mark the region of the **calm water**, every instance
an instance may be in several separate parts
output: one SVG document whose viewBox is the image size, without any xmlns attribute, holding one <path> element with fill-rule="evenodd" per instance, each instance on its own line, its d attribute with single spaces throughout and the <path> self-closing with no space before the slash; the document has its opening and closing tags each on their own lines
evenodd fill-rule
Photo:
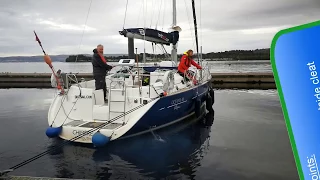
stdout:
<svg viewBox="0 0 320 180">
<path fill-rule="evenodd" d="M 221 61 L 217 62 L 210 62 L 210 66 L 211 72 L 267 72 L 272 72 L 270 61 L 240 61 L 242 62 L 236 61 Z M 50 68 L 43 62 L 9 62 L 7 63 L 0 63 L 0 73 L 3 72 L 26 73 L 30 73 L 39 72 L 37 73 L 51 72 Z M 56 70 L 60 69 L 64 72 L 71 72 L 92 73 L 92 66 L 90 62 L 82 63 L 74 63 L 58 62 L 54 62 L 53 64 Z M 109 63 L 112 64 L 117 64 L 115 63 Z"/>
<path fill-rule="evenodd" d="M 162 131 L 131 139 L 127 141 L 121 141 L 110 143 L 108 147 L 100 149 L 95 149 L 90 146 L 82 146 L 73 144 L 65 146 L 58 151 L 45 156 L 14 171 L 13 175 L 103 179 L 159 179 L 163 178 L 172 179 L 205 179 L 209 180 L 222 179 L 251 179 L 258 180 L 298 179 L 297 173 L 281 109 L 276 91 L 245 91 L 224 90 L 216 92 L 215 114 L 195 123 L 190 120 Z M 0 114 L 1 124 L 0 129 L 1 133 L 0 140 L 0 170 L 8 168 L 21 162 L 58 144 L 61 140 L 48 139 L 45 135 L 47 112 L 54 93 L 51 89 L 42 90 L 32 89 L 11 89 L 9 90 L 0 90 Z"/>
</svg>

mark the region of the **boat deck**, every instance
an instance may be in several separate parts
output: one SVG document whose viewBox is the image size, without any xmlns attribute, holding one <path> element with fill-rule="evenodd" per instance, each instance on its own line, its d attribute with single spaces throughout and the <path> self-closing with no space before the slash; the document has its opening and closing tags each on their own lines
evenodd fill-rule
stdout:
<svg viewBox="0 0 320 180">
<path fill-rule="evenodd" d="M 77 127 L 90 128 L 95 128 L 103 124 L 103 123 L 107 123 L 107 121 L 105 122 L 100 121 L 96 122 L 80 121 L 72 121 L 64 125 L 65 126 Z M 111 123 L 109 124 L 108 124 L 104 127 L 101 129 L 114 129 L 122 125 L 122 123 Z"/>
</svg>

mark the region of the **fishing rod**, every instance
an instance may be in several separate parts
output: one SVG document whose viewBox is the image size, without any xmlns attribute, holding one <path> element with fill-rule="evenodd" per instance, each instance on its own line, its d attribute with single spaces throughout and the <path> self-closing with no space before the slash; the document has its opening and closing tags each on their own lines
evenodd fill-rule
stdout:
<svg viewBox="0 0 320 180">
<path fill-rule="evenodd" d="M 56 72 L 52 64 L 52 61 L 49 55 L 47 55 L 42 45 L 40 40 L 35 31 L 34 32 L 36 39 L 37 43 L 38 41 L 40 48 L 41 46 L 42 51 L 44 54 L 44 60 L 48 65 L 52 71 L 53 74 L 57 82 L 57 89 L 61 90 L 61 94 L 64 94 L 64 89 L 61 85 L 59 79 L 56 74 Z"/>
</svg>

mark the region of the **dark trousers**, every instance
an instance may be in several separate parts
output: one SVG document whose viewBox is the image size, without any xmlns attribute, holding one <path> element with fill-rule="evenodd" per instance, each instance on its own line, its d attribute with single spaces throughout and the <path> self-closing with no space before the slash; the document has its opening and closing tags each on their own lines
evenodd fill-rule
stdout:
<svg viewBox="0 0 320 180">
<path fill-rule="evenodd" d="M 188 82 L 189 80 L 189 78 L 188 78 L 186 73 L 186 77 L 184 74 L 185 73 L 183 73 L 179 71 L 178 70 L 178 74 L 184 78 L 184 81 Z"/>
<path fill-rule="evenodd" d="M 96 91 L 97 90 L 103 89 L 104 97 L 106 100 L 106 83 L 105 76 L 94 76 L 95 82 Z"/>
</svg>

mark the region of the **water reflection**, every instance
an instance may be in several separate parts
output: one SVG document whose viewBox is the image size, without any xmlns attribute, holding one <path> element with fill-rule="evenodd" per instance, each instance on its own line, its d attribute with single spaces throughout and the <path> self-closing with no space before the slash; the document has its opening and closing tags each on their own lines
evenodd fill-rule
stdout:
<svg viewBox="0 0 320 180">
<path fill-rule="evenodd" d="M 176 179 L 194 179 L 194 173 L 200 164 L 202 159 L 208 151 L 211 128 L 214 121 L 214 112 L 206 114 L 203 118 L 196 120 L 194 117 L 183 122 L 161 130 L 145 135 L 127 139 L 111 142 L 107 147 L 96 149 L 90 145 L 70 144 L 65 146 L 56 152 L 49 155 L 55 165 L 56 171 L 56 177 L 103 179 L 157 179 L 166 177 Z M 54 140 L 48 148 L 51 148 L 63 141 L 61 140 Z"/>
</svg>

